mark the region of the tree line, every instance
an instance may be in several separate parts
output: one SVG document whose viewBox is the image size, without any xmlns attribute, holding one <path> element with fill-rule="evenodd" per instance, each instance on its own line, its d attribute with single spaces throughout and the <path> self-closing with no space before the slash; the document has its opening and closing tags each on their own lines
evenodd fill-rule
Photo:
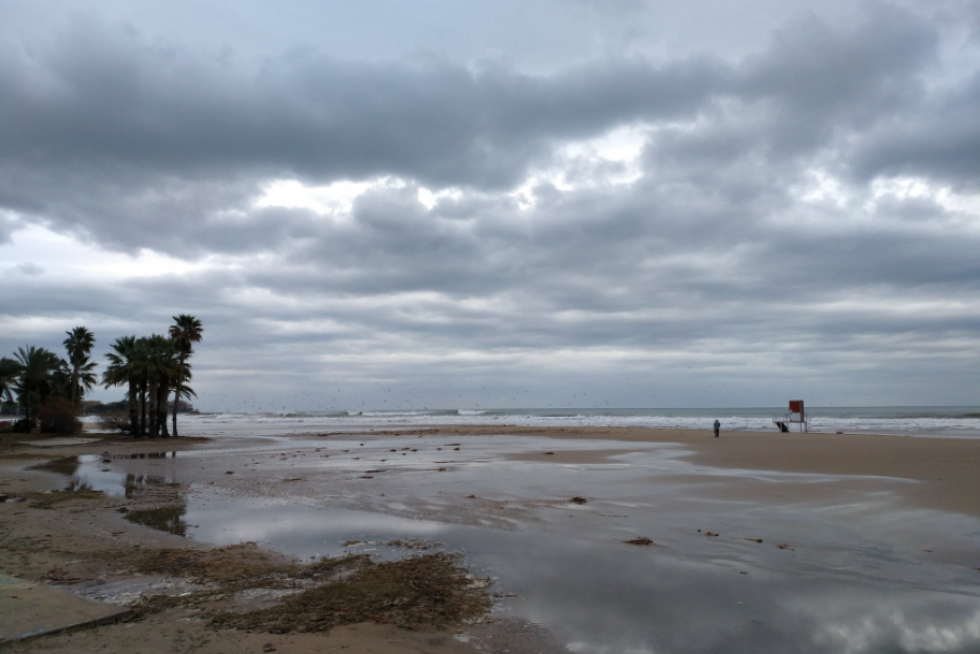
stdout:
<svg viewBox="0 0 980 654">
<path fill-rule="evenodd" d="M 168 405 L 172 404 L 172 436 L 178 436 L 177 417 L 180 400 L 197 396 L 188 383 L 192 378 L 190 359 L 193 353 L 193 344 L 202 341 L 203 330 L 201 321 L 189 314 L 175 316 L 166 336 L 155 334 L 147 337 L 123 336 L 113 341 L 101 382 L 105 387 L 125 387 L 129 413 L 129 432 L 135 436 L 170 437 L 167 424 Z M 100 383 L 95 371 L 98 364 L 90 359 L 96 338 L 87 328 L 80 326 L 69 331 L 63 343 L 67 354 L 66 359 L 42 347 L 27 346 L 19 348 L 12 356 L 0 359 L 0 401 L 14 402 L 24 410 L 25 417 L 14 425 L 17 430 L 30 432 L 40 424 L 43 431 L 75 432 L 85 393 Z"/>
</svg>

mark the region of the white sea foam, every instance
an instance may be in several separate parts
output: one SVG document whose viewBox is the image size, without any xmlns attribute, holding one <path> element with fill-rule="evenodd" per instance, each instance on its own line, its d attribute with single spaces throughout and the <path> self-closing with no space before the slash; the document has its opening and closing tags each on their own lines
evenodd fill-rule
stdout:
<svg viewBox="0 0 980 654">
<path fill-rule="evenodd" d="M 180 418 L 186 429 L 197 433 L 239 435 L 285 433 L 305 433 L 336 430 L 364 431 L 382 429 L 473 424 L 509 424 L 523 426 L 608 426 L 692 429 L 710 429 L 715 418 L 722 422 L 722 431 L 773 431 L 775 418 L 784 419 L 785 415 L 777 408 L 749 409 L 518 409 L 496 410 L 459 409 L 344 412 L 340 411 L 278 414 L 262 413 L 227 413 L 187 415 Z M 876 408 L 818 408 L 810 411 L 808 430 L 817 433 L 843 433 L 898 434 L 926 437 L 933 436 L 980 438 L 980 410 L 970 407 L 914 407 Z M 790 424 L 792 430 L 797 431 L 800 425 Z"/>
</svg>

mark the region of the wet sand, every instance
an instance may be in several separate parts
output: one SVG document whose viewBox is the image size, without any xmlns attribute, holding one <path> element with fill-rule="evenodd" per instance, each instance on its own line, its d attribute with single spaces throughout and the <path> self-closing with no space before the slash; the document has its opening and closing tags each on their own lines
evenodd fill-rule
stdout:
<svg viewBox="0 0 980 654">
<path fill-rule="evenodd" d="M 718 439 L 709 431 L 663 429 L 570 427 L 554 428 L 476 427 L 438 429 L 438 433 L 448 436 L 503 434 L 534 435 L 557 439 L 580 439 L 643 443 L 676 443 L 693 452 L 694 460 L 707 466 L 798 473 L 886 477 L 920 482 L 904 488 L 909 502 L 917 506 L 980 516 L 980 439 L 924 438 L 889 435 L 871 435 L 759 432 L 723 432 Z M 607 451 L 563 453 L 557 444 L 554 461 L 598 462 L 611 454 Z M 610 444 L 610 451 L 622 452 L 622 446 Z"/>
<path fill-rule="evenodd" d="M 121 458 L 112 467 L 180 464 L 179 490 L 210 488 L 230 496 L 275 496 L 280 503 L 329 503 L 355 509 L 468 524 L 486 524 L 491 530 L 543 524 L 555 534 L 587 534 L 619 547 L 628 536 L 649 535 L 657 542 L 653 552 L 673 552 L 710 569 L 708 562 L 731 558 L 736 582 L 747 579 L 745 570 L 768 574 L 791 561 L 773 566 L 772 557 L 802 556 L 809 543 L 793 543 L 794 549 L 780 550 L 765 529 L 783 529 L 779 523 L 733 521 L 740 530 L 712 540 L 693 528 L 706 514 L 696 508 L 699 501 L 741 502 L 747 506 L 796 505 L 817 499 L 820 506 L 886 494 L 889 506 L 922 507 L 980 517 L 980 441 L 886 436 L 725 432 L 716 440 L 709 431 L 477 426 L 388 432 L 291 435 L 270 444 L 264 439 L 114 441 L 42 451 L 26 447 L 0 446 L 0 493 L 15 495 L 63 488 L 64 478 L 50 472 L 24 469 L 28 462 L 107 451 Z M 67 583 L 123 583 L 127 577 L 92 554 L 110 545 L 119 548 L 208 548 L 208 544 L 154 531 L 124 520 L 118 509 L 139 507 L 139 498 L 81 495 L 47 508 L 33 508 L 30 503 L 0 504 L 0 569 L 25 578 Z M 270 635 L 211 629 L 180 606 L 136 622 L 36 640 L 4 650 L 27 653 L 101 650 L 113 654 L 164 651 L 212 652 L 285 651 L 405 652 L 461 654 L 478 650 L 445 632 L 415 633 L 377 625 L 343 627 L 326 634 Z M 618 465 L 672 458 L 698 464 L 656 471 L 661 496 L 644 531 L 624 513 L 639 513 L 629 488 L 581 476 L 600 467 L 606 480 L 616 478 Z M 806 479 L 735 474 L 739 469 L 835 476 L 832 483 L 809 483 Z M 499 632 L 482 641 L 483 651 L 517 651 L 526 625 L 517 624 L 497 648 L 487 646 Z M 814 548 L 813 561 L 847 571 L 841 551 Z M 922 564 L 910 557 L 941 557 L 914 541 L 923 534 L 915 533 L 908 543 L 910 570 Z M 462 476 L 467 470 L 508 469 L 507 461 L 526 467 L 512 476 Z M 394 468 L 404 449 L 416 446 L 429 458 Z M 124 461 L 127 456 L 177 451 L 180 459 Z M 958 567 L 976 565 L 969 552 L 946 556 Z M 588 495 L 590 504 L 575 509 L 566 503 L 571 494 Z M 603 555 L 611 566 L 628 565 L 619 550 Z M 170 484 L 150 492 L 152 502 L 171 490 Z M 515 482 L 545 486 L 538 490 L 522 491 Z M 318 467 L 329 450 L 331 467 L 327 472 Z M 717 596 L 716 579 L 701 580 Z M 670 510 L 682 517 L 671 531 Z M 732 590 L 738 597 L 748 591 L 740 585 Z M 685 563 L 677 579 L 689 579 Z M 535 447 L 521 449 L 522 436 Z M 629 474 L 646 474 L 639 464 Z M 764 547 L 751 538 L 765 535 Z M 668 487 L 674 487 L 677 499 L 669 498 Z M 662 534 L 650 529 L 664 523 Z"/>
</svg>

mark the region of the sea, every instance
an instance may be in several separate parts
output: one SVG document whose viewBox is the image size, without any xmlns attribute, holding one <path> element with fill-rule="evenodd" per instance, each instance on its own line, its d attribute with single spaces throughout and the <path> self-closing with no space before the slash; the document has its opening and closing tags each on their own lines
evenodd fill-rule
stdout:
<svg viewBox="0 0 980 654">
<path fill-rule="evenodd" d="M 430 426 L 480 425 L 642 427 L 672 429 L 711 429 L 714 419 L 720 420 L 722 431 L 775 431 L 777 422 L 791 419 L 785 407 L 759 407 L 755 408 L 523 408 L 497 409 L 435 409 L 376 411 L 315 411 L 243 413 L 226 412 L 185 415 L 181 418 L 182 433 L 208 435 L 241 435 L 287 433 L 305 433 L 328 430 L 368 431 L 374 429 L 409 429 Z M 807 407 L 806 424 L 787 422 L 790 432 L 874 434 L 932 437 L 980 438 L 980 407 L 975 406 L 905 407 Z"/>
</svg>

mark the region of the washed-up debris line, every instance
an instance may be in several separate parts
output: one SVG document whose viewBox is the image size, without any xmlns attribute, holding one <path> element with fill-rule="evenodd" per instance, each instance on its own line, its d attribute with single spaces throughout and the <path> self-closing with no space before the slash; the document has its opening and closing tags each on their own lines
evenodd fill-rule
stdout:
<svg viewBox="0 0 980 654">
<path fill-rule="evenodd" d="M 635 538 L 623 541 L 624 543 L 633 545 L 644 546 L 648 546 L 654 544 L 653 540 L 647 537 L 640 536 Z"/>
</svg>

